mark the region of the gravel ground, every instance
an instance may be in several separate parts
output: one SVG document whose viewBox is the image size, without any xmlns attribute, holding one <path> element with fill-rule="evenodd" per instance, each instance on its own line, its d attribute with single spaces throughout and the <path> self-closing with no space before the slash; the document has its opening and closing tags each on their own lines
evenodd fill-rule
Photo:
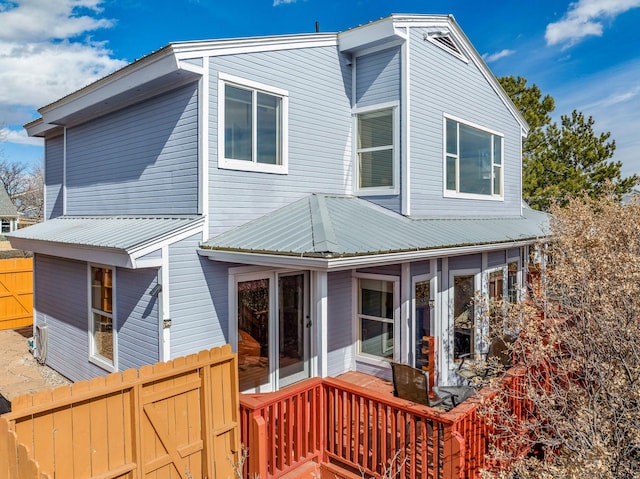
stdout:
<svg viewBox="0 0 640 479">
<path fill-rule="evenodd" d="M 29 350 L 27 340 L 32 334 L 32 327 L 26 327 L 13 330 L 0 330 L 0 394 L 11 401 L 17 396 L 34 393 L 44 389 L 50 389 L 72 383 L 52 369 L 38 363 Z"/>
</svg>

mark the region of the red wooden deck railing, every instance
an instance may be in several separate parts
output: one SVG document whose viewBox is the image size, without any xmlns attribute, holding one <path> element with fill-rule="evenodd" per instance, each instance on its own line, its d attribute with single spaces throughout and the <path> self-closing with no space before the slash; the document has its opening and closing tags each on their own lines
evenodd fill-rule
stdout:
<svg viewBox="0 0 640 479">
<path fill-rule="evenodd" d="M 486 457 L 492 430 L 479 414 L 481 400 L 497 395 L 498 390 L 486 388 L 449 412 L 443 412 L 335 378 L 318 379 L 314 378 L 286 388 L 276 393 L 257 395 L 240 395 L 242 441 L 250 450 L 245 472 L 251 477 L 257 473 L 262 478 L 274 479 L 311 460 L 323 463 L 331 463 L 349 470 L 364 473 L 368 477 L 381 477 L 394 455 L 401 466 L 397 471 L 398 479 L 434 478 L 451 479 L 479 478 L 481 469 L 490 465 Z M 520 376 L 512 371 L 503 376 L 502 385 L 514 388 Z M 520 417 L 523 409 L 514 401 L 511 409 Z"/>
<path fill-rule="evenodd" d="M 285 388 L 275 393 L 251 395 L 242 394 L 240 401 L 241 431 L 241 440 L 248 449 L 248 461 L 245 465 L 245 477 L 253 477 L 257 473 L 261 479 L 275 479 L 308 461 L 321 459 L 323 444 L 322 432 L 324 431 L 322 413 L 325 409 L 322 405 L 322 379 L 313 378 Z"/>
</svg>

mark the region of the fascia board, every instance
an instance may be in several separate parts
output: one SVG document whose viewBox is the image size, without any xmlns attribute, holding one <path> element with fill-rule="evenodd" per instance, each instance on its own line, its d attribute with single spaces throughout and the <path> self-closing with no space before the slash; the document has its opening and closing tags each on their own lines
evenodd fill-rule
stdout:
<svg viewBox="0 0 640 479">
<path fill-rule="evenodd" d="M 119 94 L 135 88 L 153 79 L 178 71 L 180 66 L 173 52 L 169 47 L 149 55 L 67 96 L 38 110 L 44 123 L 54 124 L 59 120 L 98 103 L 103 102 Z"/>
<path fill-rule="evenodd" d="M 446 257 L 465 255 L 519 247 L 535 243 L 537 239 L 528 239 L 509 242 L 446 248 L 393 253 L 335 258 L 315 258 L 303 256 L 296 256 L 265 254 L 215 250 L 199 249 L 198 254 L 208 257 L 210 260 L 217 261 L 273 267 L 284 267 L 301 268 L 322 271 L 333 271 L 348 270 L 361 267 L 379 266 Z"/>
<path fill-rule="evenodd" d="M 46 123 L 40 117 L 38 119 L 30 122 L 24 125 L 23 126 L 27 133 L 31 137 L 43 137 L 47 135 L 55 134 L 56 130 L 58 130 L 60 135 L 63 131 L 63 127 Z"/>
<path fill-rule="evenodd" d="M 19 238 L 10 238 L 10 242 L 13 248 L 28 251 L 32 251 L 38 254 L 41 254 L 87 262 L 96 263 L 118 267 L 133 268 L 134 266 L 129 255 L 123 250 L 86 247 L 73 245 L 50 243 L 34 240 Z"/>
<path fill-rule="evenodd" d="M 175 54 L 177 59 L 182 60 L 192 58 L 196 55 L 207 56 L 215 56 L 285 50 L 316 47 L 337 46 L 339 37 L 335 33 L 311 34 L 231 39 L 173 43 L 170 45 Z"/>
<path fill-rule="evenodd" d="M 338 34 L 338 44 L 341 52 L 352 52 L 382 43 L 396 39 L 399 37 L 405 38 L 397 30 L 392 16 L 387 18 L 345 31 Z"/>
</svg>

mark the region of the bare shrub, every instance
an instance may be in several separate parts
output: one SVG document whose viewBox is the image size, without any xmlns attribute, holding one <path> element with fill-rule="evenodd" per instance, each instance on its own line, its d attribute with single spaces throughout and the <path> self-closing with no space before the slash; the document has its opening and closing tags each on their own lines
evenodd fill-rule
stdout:
<svg viewBox="0 0 640 479">
<path fill-rule="evenodd" d="M 552 207 L 551 240 L 546 249 L 548 266 L 542 277 L 542 285 L 529 303 L 509 312 L 508 320 L 517 324 L 520 334 L 512 349 L 523 366 L 522 388 L 504 388 L 496 399 L 485 404 L 483 413 L 495 431 L 491 453 L 496 465 L 495 470 L 485 472 L 486 478 L 627 478 L 640 476 L 640 205 L 634 203 L 623 207 L 613 194 L 596 199 L 585 197 L 571 200 L 566 208 Z M 518 403 L 525 408 L 526 420 L 517 422 L 508 404 Z"/>
</svg>

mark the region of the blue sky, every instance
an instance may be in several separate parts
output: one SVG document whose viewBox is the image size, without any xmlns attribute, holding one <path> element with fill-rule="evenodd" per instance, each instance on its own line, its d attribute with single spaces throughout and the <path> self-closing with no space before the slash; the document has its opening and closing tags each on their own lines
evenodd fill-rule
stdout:
<svg viewBox="0 0 640 479">
<path fill-rule="evenodd" d="M 234 2 L 212 0 L 0 0 L 0 136 L 0 159 L 33 164 L 43 160 L 42 140 L 27 137 L 21 125 L 38 117 L 37 109 L 173 41 L 181 41 L 314 32 L 317 21 L 322 32 L 337 32 L 395 13 L 452 14 L 496 76 L 521 75 L 556 99 L 555 119 L 576 109 L 594 117 L 596 132 L 610 131 L 617 144 L 615 159 L 623 162 L 623 174 L 640 173 L 640 44 L 637 33 L 640 22 L 640 0 L 541 0 L 526 2 L 520 0 L 479 2 L 471 0 L 238 0 Z"/>
</svg>

